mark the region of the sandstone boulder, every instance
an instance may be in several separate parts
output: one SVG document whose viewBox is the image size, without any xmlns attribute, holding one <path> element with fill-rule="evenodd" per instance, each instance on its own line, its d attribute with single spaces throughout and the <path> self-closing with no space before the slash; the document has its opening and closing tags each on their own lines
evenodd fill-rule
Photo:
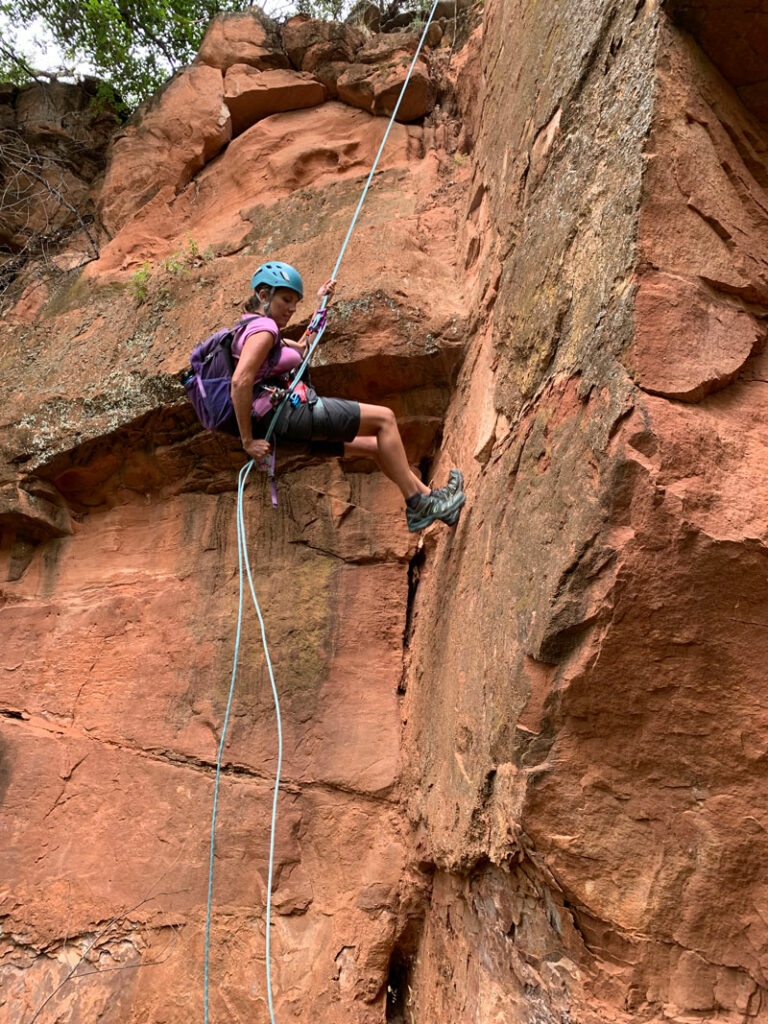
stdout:
<svg viewBox="0 0 768 1024">
<path fill-rule="evenodd" d="M 401 31 L 372 36 L 357 52 L 355 61 L 366 64 L 382 66 L 405 57 L 412 58 L 418 46 L 419 38 L 419 33 L 411 31 Z"/>
<path fill-rule="evenodd" d="M 311 75 L 305 73 L 278 69 L 266 71 L 260 71 L 247 64 L 236 64 L 227 70 L 224 82 L 224 99 L 232 118 L 232 133 L 236 136 L 260 119 L 275 113 L 315 106 L 325 101 L 328 95 L 326 87 Z"/>
<path fill-rule="evenodd" d="M 391 64 L 380 66 L 358 63 L 351 65 L 339 75 L 336 84 L 339 99 L 348 104 L 368 111 L 376 115 L 391 116 L 396 104 L 412 58 L 403 55 Z M 434 106 L 434 91 L 427 62 L 422 56 L 415 66 L 396 118 L 400 123 L 408 123 L 425 116 Z"/>
<path fill-rule="evenodd" d="M 270 34 L 255 12 L 244 12 L 231 14 L 220 14 L 210 23 L 195 62 L 204 64 L 223 70 L 236 64 L 244 63 L 262 70 L 287 67 L 288 63 L 279 45 L 279 41 Z"/>
<path fill-rule="evenodd" d="M 356 58 L 356 54 L 363 46 L 366 37 L 357 29 L 348 25 L 317 21 L 300 15 L 289 20 L 283 28 L 283 44 L 290 60 L 295 67 L 312 74 L 326 86 L 331 97 L 337 97 L 337 79 Z"/>
<path fill-rule="evenodd" d="M 356 52 L 355 61 L 338 76 L 337 87 L 339 99 L 353 106 L 359 107 L 377 115 L 391 116 L 418 45 L 418 35 L 413 31 L 376 35 Z M 398 112 L 397 120 L 405 124 L 427 115 L 434 104 L 435 91 L 431 80 L 429 62 L 423 54 L 417 62 Z"/>
<path fill-rule="evenodd" d="M 177 191 L 184 187 L 196 172 L 228 143 L 232 135 L 231 115 L 224 101 L 223 79 L 220 70 L 204 65 L 196 65 L 181 71 L 147 107 L 141 108 L 113 143 L 105 178 L 98 202 L 102 223 L 111 234 L 115 233 L 147 202 L 165 186 Z"/>
<path fill-rule="evenodd" d="M 333 62 L 353 62 L 355 55 L 364 45 L 365 37 L 361 31 L 349 25 L 332 22 L 324 22 L 299 15 L 288 20 L 282 30 L 282 39 L 285 52 L 296 69 L 312 71 L 322 64 Z"/>
<path fill-rule="evenodd" d="M 695 284 L 664 274 L 655 274 L 642 278 L 636 301 L 636 333 L 624 360 L 636 381 L 643 389 L 671 398 L 694 402 L 730 384 L 751 354 L 759 348 L 765 336 L 765 330 L 754 317 L 745 311 L 716 302 Z"/>
</svg>

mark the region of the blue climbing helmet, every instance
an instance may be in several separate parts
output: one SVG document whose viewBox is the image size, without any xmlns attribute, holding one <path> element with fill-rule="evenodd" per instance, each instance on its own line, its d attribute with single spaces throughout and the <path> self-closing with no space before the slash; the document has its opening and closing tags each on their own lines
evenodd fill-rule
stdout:
<svg viewBox="0 0 768 1024">
<path fill-rule="evenodd" d="M 300 299 L 303 298 L 303 284 L 301 276 L 295 268 L 283 262 L 273 261 L 261 265 L 254 273 L 250 287 L 255 290 L 261 285 L 266 285 L 273 289 L 280 287 L 288 288 L 298 293 Z"/>
</svg>

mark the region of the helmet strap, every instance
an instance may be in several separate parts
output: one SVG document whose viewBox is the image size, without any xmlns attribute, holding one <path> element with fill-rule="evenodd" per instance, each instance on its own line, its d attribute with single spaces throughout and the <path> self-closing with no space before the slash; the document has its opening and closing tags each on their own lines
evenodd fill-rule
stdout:
<svg viewBox="0 0 768 1024">
<path fill-rule="evenodd" d="M 266 303 L 263 302 L 261 298 L 261 289 L 257 289 L 257 292 L 259 295 L 260 302 L 263 306 L 264 311 L 266 315 L 269 315 L 271 302 L 276 290 L 275 287 L 270 287 L 268 290 L 269 294 Z"/>
</svg>

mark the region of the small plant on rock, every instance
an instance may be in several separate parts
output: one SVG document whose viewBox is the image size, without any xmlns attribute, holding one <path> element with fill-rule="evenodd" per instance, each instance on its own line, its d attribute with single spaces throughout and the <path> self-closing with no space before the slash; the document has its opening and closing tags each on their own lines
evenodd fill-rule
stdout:
<svg viewBox="0 0 768 1024">
<path fill-rule="evenodd" d="M 148 294 L 148 287 L 151 276 L 151 268 L 149 262 L 143 262 L 133 274 L 131 280 L 131 288 L 138 305 L 142 305 L 147 300 Z"/>
<path fill-rule="evenodd" d="M 205 253 L 201 253 L 199 244 L 190 234 L 187 238 L 187 245 L 175 249 L 172 254 L 163 261 L 163 269 L 174 276 L 182 276 L 188 273 L 191 266 L 199 266 L 205 261 L 212 259 L 215 254 L 210 246 L 206 249 Z"/>
</svg>

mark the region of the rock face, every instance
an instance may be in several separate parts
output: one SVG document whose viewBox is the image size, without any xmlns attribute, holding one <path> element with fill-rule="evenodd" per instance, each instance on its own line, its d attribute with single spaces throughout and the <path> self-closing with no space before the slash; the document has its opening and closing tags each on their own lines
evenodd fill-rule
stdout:
<svg viewBox="0 0 768 1024">
<path fill-rule="evenodd" d="M 275 252 L 301 267 L 309 290 L 302 321 L 345 233 L 387 122 L 338 102 L 297 110 L 325 99 L 325 87 L 305 72 L 257 69 L 242 61 L 220 69 L 201 62 L 177 77 L 114 143 L 99 203 L 115 232 L 83 279 L 63 281 L 38 318 L 19 302 L 2 339 L 3 370 L 13 382 L 3 414 L 0 501 L 3 609 L 35 606 L 34 622 L 4 620 L 2 726 L 3 820 L 11 835 L 3 871 L 0 1021 L 31 1016 L 62 979 L 62 966 L 96 940 L 85 961 L 131 968 L 107 973 L 84 991 L 68 982 L 43 1010 L 131 1020 L 188 1019 L 200 1013 L 207 851 L 215 757 L 231 667 L 235 554 L 233 470 L 241 461 L 233 441 L 199 434 L 175 377 L 195 339 L 236 317 L 254 266 Z M 408 829 L 396 794 L 401 761 L 399 697 L 413 539 L 405 529 L 398 493 L 367 465 L 307 464 L 286 451 L 280 476 L 280 514 L 271 512 L 260 477 L 249 487 L 249 541 L 281 694 L 285 749 L 276 851 L 273 976 L 278 1015 L 313 1014 L 321 1021 L 377 1022 L 385 1018 L 392 949 L 423 901 L 425 878 L 409 861 Z M 352 242 L 334 329 L 313 374 L 322 390 L 391 403 L 415 461 L 434 448 L 462 354 L 465 322 L 455 283 L 455 207 L 468 168 L 453 182 L 454 162 L 433 127 L 396 125 Z M 259 637 L 248 630 L 223 773 L 212 935 L 211 1013 L 265 1020 L 264 907 L 276 731 Z M 41 558 L 60 540 L 74 543 L 57 551 L 56 586 L 40 591 Z M 228 134 L 220 109 L 229 100 L 237 137 L 217 153 Z M 51 850 L 28 872 L 29 844 Z M 245 115 L 233 101 L 251 90 Z M 260 82 L 271 108 L 258 107 Z M 60 814 L 53 841 L 45 831 Z M 91 686 L 80 691 L 91 663 Z"/>
<path fill-rule="evenodd" d="M 602 4 L 600 20 L 580 4 L 558 18 L 511 1 L 489 9 L 483 33 L 483 88 L 465 235 L 478 323 L 444 432 L 451 459 L 476 468 L 467 490 L 473 497 L 454 538 L 437 537 L 422 570 L 412 620 L 406 702 L 409 806 L 423 863 L 434 864 L 432 901 L 407 981 L 420 1020 L 760 1020 L 766 1015 L 762 873 L 756 867 L 763 841 L 761 668 L 765 660 L 766 422 L 763 406 L 764 274 L 766 135 L 698 45 L 652 7 L 619 3 Z M 516 41 L 514 62 L 499 60 L 502 39 Z"/>
<path fill-rule="evenodd" d="M 297 244 L 309 254 L 311 247 L 303 244 L 308 218 L 333 223 L 332 245 L 346 228 L 343 218 L 360 176 L 369 170 L 386 128 L 386 122 L 338 103 L 328 103 L 319 108 L 280 113 L 260 120 L 236 138 L 216 161 L 211 162 L 181 192 L 169 184 L 158 191 L 102 250 L 101 260 L 87 269 L 89 276 L 97 277 L 108 270 L 134 270 L 148 259 L 168 259 L 177 246 L 188 246 L 191 238 L 199 251 L 235 253 L 257 238 L 269 238 L 268 219 L 282 225 L 278 245 Z M 422 130 L 397 127 L 380 165 L 393 179 L 389 187 L 397 189 L 397 167 L 402 171 L 421 149 Z M 317 184 L 333 185 L 332 195 L 341 201 L 325 204 L 294 194 Z M 295 196 L 287 209 L 272 210 L 277 201 Z M 354 178 L 355 187 L 343 185 Z"/>
<path fill-rule="evenodd" d="M 298 16 L 286 22 L 282 35 L 284 47 L 294 67 L 313 74 L 325 85 L 331 96 L 372 113 L 391 116 L 417 47 L 418 35 L 412 31 L 375 36 L 368 41 L 361 31 L 351 26 L 313 21 L 304 16 Z M 435 91 L 427 58 L 422 54 L 414 70 L 397 115 L 397 121 L 408 123 L 424 117 L 434 106 Z"/>
<path fill-rule="evenodd" d="M 231 114 L 233 135 L 236 135 L 263 118 L 276 113 L 316 106 L 325 101 L 328 95 L 325 86 L 310 75 L 289 71 L 255 71 L 247 64 L 236 64 L 227 69 L 224 82 L 224 100 Z"/>
<path fill-rule="evenodd" d="M 290 20 L 283 31 L 284 52 L 254 14 L 220 16 L 212 22 L 195 63 L 177 74 L 111 141 L 109 166 L 96 200 L 111 259 L 115 248 L 122 254 L 129 249 L 123 270 L 131 259 L 139 264 L 156 255 L 147 238 L 147 224 L 167 222 L 166 209 L 191 183 L 195 202 L 202 183 L 198 171 L 210 178 L 211 162 L 231 140 L 272 115 L 310 108 L 338 95 L 347 105 L 379 115 L 390 116 L 407 75 L 418 37 L 412 32 L 367 41 L 359 30 L 300 18 Z M 325 138 L 318 122 L 309 159 L 313 170 L 338 171 L 361 160 L 369 168 L 375 153 L 362 152 L 359 138 L 349 142 L 346 154 L 334 155 L 339 142 L 333 126 Z M 435 87 L 426 58 L 415 68 L 398 113 L 398 121 L 408 123 L 421 119 L 434 105 Z M 263 194 L 274 181 L 281 188 L 280 157 L 275 154 L 259 194 Z M 206 239 L 206 244 L 223 245 L 228 241 L 217 236 Z M 285 132 L 282 124 L 275 135 L 285 149 Z M 281 194 L 295 190 L 300 183 L 293 179 Z M 302 163 L 292 151 L 288 160 L 291 166 Z M 241 186 L 251 175 L 239 170 Z M 180 235 L 177 210 L 171 216 Z M 128 236 L 139 231 L 138 244 Z M 237 159 L 248 159 L 238 147 Z M 289 56 L 297 70 L 288 70 Z M 254 131 L 250 141 L 263 136 Z M 136 223 L 123 232 L 133 217 Z M 108 245 L 117 234 L 116 246 Z"/>
<path fill-rule="evenodd" d="M 96 231 L 92 226 L 94 210 L 92 187 L 105 167 L 107 144 L 117 122 L 114 111 L 95 102 L 97 83 L 92 79 L 78 85 L 55 82 L 48 85 L 36 83 L 20 88 L 7 84 L 0 85 L 0 287 L 13 279 L 28 258 L 47 256 L 65 239 L 69 240 L 73 265 L 93 257 Z"/>
<path fill-rule="evenodd" d="M 313 380 L 319 391 L 389 404 L 397 413 L 411 459 L 440 484 L 451 464 L 463 467 L 469 500 L 457 528 L 407 534 L 398 493 L 363 459 L 344 466 L 283 452 L 277 513 L 259 476 L 247 489 L 248 542 L 282 702 L 286 762 L 278 807 L 272 946 L 277 1019 L 311 1019 L 319 1024 L 762 1021 L 767 1019 L 765 701 L 768 509 L 768 353 L 768 134 L 732 65 L 754 19 L 755 5 L 657 4 L 620 0 L 558 5 L 492 0 L 471 40 L 452 58 L 435 113 L 422 125 L 396 126 L 340 273 L 341 290 Z M 216 757 L 229 683 L 237 604 L 234 484 L 243 459 L 235 442 L 197 429 L 176 377 L 195 341 L 236 317 L 253 266 L 275 254 L 303 269 L 308 293 L 296 319 L 302 325 L 343 239 L 385 122 L 338 100 L 258 117 L 186 182 L 170 174 L 154 196 L 128 187 L 123 225 L 84 274 L 53 284 L 39 312 L 20 300 L 0 328 L 0 365 L 9 385 L 0 423 L 0 505 L 3 647 L 0 662 L 0 811 L 6 842 L 1 880 L 0 1021 L 55 1019 L 186 1022 L 201 1015 L 208 834 Z M 266 1021 L 264 914 L 276 724 L 258 630 L 249 613 L 222 776 L 213 906 L 210 1019 Z M 282 36 L 295 71 L 327 85 L 320 67 L 369 64 L 371 80 L 389 73 L 381 46 L 298 20 Z M 279 73 L 249 61 L 235 18 L 220 65 L 199 62 L 212 112 L 231 82 Z M 135 135 L 170 138 L 168 88 L 135 125 Z M 116 142 L 101 197 L 117 196 L 121 161 Z"/>
<path fill-rule="evenodd" d="M 177 194 L 228 142 L 232 135 L 232 120 L 224 98 L 223 77 L 218 69 L 204 66 L 194 66 L 179 73 L 149 105 L 149 109 L 140 109 L 129 124 L 112 142 L 109 165 L 100 195 L 99 212 L 106 229 L 112 236 L 123 227 L 134 213 L 165 187 Z"/>
</svg>

